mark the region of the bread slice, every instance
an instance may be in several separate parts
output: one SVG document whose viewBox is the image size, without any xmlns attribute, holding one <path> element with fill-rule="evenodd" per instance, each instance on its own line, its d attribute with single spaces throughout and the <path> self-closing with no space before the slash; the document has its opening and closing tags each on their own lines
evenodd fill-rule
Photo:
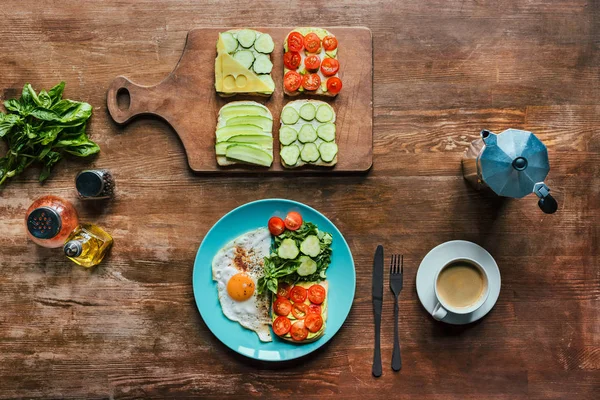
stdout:
<svg viewBox="0 0 600 400">
<path fill-rule="evenodd" d="M 239 130 L 245 131 L 249 130 L 258 131 L 259 138 L 264 141 L 260 144 L 256 144 L 246 139 L 241 131 L 242 135 L 232 137 L 224 141 L 220 141 L 215 134 L 215 142 L 216 158 L 218 166 L 228 166 L 238 164 L 265 166 L 246 162 L 228 157 L 224 154 L 218 152 L 219 146 L 225 144 L 229 146 L 240 144 L 240 141 L 246 140 L 246 144 L 256 147 L 269 154 L 272 163 L 273 154 L 272 131 L 272 124 L 273 118 L 269 109 L 265 106 L 254 101 L 234 101 L 224 105 L 219 111 L 216 129 L 217 133 L 222 131 L 220 128 L 239 127 Z M 246 118 L 252 118 L 260 117 L 266 122 L 271 121 L 271 125 L 260 127 L 251 125 L 244 125 L 247 123 L 243 121 L 241 126 L 236 123 L 229 125 L 232 121 L 227 121 L 232 118 L 242 119 Z"/>
<path fill-rule="evenodd" d="M 299 157 L 295 165 L 287 165 L 283 157 L 280 157 L 282 165 L 287 169 L 297 168 L 305 166 L 326 167 L 331 167 L 335 166 L 338 160 L 337 154 L 330 162 L 323 161 L 320 157 L 316 162 L 305 162 Z M 284 108 L 288 107 L 292 107 L 299 112 L 300 108 L 306 103 L 310 103 L 314 105 L 317 110 L 320 105 L 326 105 L 330 107 L 334 117 L 327 123 L 333 123 L 335 126 L 336 118 L 336 114 L 334 109 L 328 103 L 319 100 L 305 99 L 290 101 Z M 312 124 L 315 128 L 321 124 L 315 119 L 308 121 L 301 118 L 294 124 L 287 124 L 298 132 L 299 132 L 303 124 Z M 301 150 L 304 145 L 297 138 L 292 144 L 298 145 Z M 318 147 L 323 141 L 323 140 L 319 138 L 314 142 Z M 280 152 L 285 147 L 282 143 L 280 138 Z M 280 118 L 281 122 L 280 128 L 285 125 L 282 118 Z"/>
<path fill-rule="evenodd" d="M 292 339 L 290 332 L 283 336 L 276 336 L 283 340 L 297 344 L 302 344 L 314 342 L 323 336 L 325 332 L 327 322 L 328 310 L 328 294 L 329 290 L 328 282 L 326 280 L 319 282 L 300 282 L 295 284 L 298 286 L 302 286 L 308 290 L 312 285 L 317 284 L 322 285 L 326 292 L 325 300 L 321 305 L 321 314 L 323 321 L 323 326 L 318 332 L 314 333 L 309 332 L 309 336 L 304 340 L 299 342 Z M 271 306 L 272 321 L 274 321 L 278 316 L 274 313 Z M 292 320 L 292 325 L 295 321 L 295 320 L 291 313 L 288 317 Z M 305 300 L 305 304 L 310 305 L 308 298 Z M 275 294 L 273 297 L 273 302 L 275 301 L 277 296 Z"/>
<path fill-rule="evenodd" d="M 285 85 L 283 85 L 284 93 L 289 96 L 297 96 L 301 94 L 312 96 L 336 97 L 338 94 L 333 94 L 327 91 L 326 81 L 329 77 L 325 77 L 320 70 L 316 72 L 321 79 L 321 85 L 317 90 L 313 91 L 299 90 L 292 92 L 285 89 Z M 309 33 L 315 33 L 321 40 L 326 36 L 335 36 L 327 30 L 322 28 L 306 27 L 298 27 L 288 33 L 284 41 L 284 52 L 288 52 L 288 48 L 287 44 L 289 35 L 293 32 L 298 32 L 305 36 Z M 317 54 L 322 61 L 326 57 L 337 59 L 337 49 L 331 52 L 326 52 L 322 46 L 321 51 Z M 297 71 L 301 73 L 302 69 L 304 69 L 304 59 L 306 58 L 307 54 L 304 49 L 301 53 L 302 61 L 300 67 Z M 284 65 L 284 76 L 289 70 Z M 338 72 L 331 77 L 337 77 L 339 78 Z"/>
</svg>

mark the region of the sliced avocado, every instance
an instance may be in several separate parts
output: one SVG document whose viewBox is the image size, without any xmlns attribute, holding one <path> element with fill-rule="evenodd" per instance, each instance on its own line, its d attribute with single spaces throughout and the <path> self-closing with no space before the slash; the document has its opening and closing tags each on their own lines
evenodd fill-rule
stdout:
<svg viewBox="0 0 600 400">
<path fill-rule="evenodd" d="M 246 143 L 272 147 L 273 139 L 271 136 L 263 135 L 237 135 L 229 138 L 226 142 L 233 143 Z"/>
<path fill-rule="evenodd" d="M 240 116 L 258 116 L 271 117 L 270 112 L 265 108 L 261 106 L 257 105 L 247 104 L 237 105 L 225 106 L 220 110 L 220 114 L 222 117 L 227 119 Z"/>
<path fill-rule="evenodd" d="M 267 133 L 272 131 L 273 122 L 271 118 L 260 116 L 238 116 L 226 120 L 226 126 L 243 125 L 250 125 L 255 126 L 260 128 Z"/>
<path fill-rule="evenodd" d="M 216 134 L 217 142 L 221 142 L 229 140 L 231 137 L 236 136 L 248 135 L 265 136 L 271 137 L 271 133 L 266 133 L 260 128 L 256 126 L 252 125 L 236 125 L 232 126 L 227 126 L 220 128 L 216 129 Z"/>
<path fill-rule="evenodd" d="M 337 47 L 336 49 L 329 51 L 327 51 L 325 52 L 327 56 L 331 58 L 335 58 L 337 54 L 337 49 L 338 51 Z"/>
</svg>

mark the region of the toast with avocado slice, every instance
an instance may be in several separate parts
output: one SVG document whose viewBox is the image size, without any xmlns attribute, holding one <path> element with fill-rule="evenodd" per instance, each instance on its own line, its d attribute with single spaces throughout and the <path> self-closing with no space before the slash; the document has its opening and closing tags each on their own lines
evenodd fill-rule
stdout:
<svg viewBox="0 0 600 400">
<path fill-rule="evenodd" d="M 273 118 L 268 108 L 261 104 L 253 101 L 238 101 L 229 103 L 220 108 L 217 124 L 215 138 L 215 152 L 218 165 L 223 166 L 238 164 L 252 164 L 267 167 L 271 166 L 273 158 L 273 141 L 272 134 Z"/>
<path fill-rule="evenodd" d="M 284 93 L 290 96 L 295 96 L 302 93 L 312 95 L 334 97 L 342 90 L 342 82 L 338 74 L 340 66 L 337 56 L 338 48 L 337 38 L 331 32 L 321 28 L 301 27 L 295 29 L 288 34 L 284 42 Z"/>
<path fill-rule="evenodd" d="M 275 310 L 276 304 L 278 300 L 278 296 L 273 293 L 273 303 L 271 309 L 271 315 L 273 323 L 276 324 L 275 320 L 278 318 L 286 318 L 290 321 L 289 329 L 285 334 L 277 335 L 280 339 L 299 344 L 314 342 L 323 336 L 325 332 L 328 313 L 328 281 L 321 281 L 319 282 L 298 282 L 294 286 L 303 288 L 307 294 L 303 302 L 299 303 L 293 302 L 293 293 L 289 299 L 283 297 L 281 301 L 288 301 L 292 306 L 292 310 L 285 316 L 278 315 Z M 312 286 L 319 286 L 323 289 L 318 290 L 322 293 L 323 298 L 321 303 L 314 303 L 309 299 L 314 298 L 309 291 Z M 306 330 L 299 337 L 306 337 L 300 341 L 293 338 L 293 334 L 298 335 L 298 332 L 294 332 L 297 328 L 299 331 Z M 315 325 L 315 321 L 320 319 L 313 316 L 309 316 L 310 314 L 319 315 L 322 325 Z M 274 324 L 274 333 L 278 333 Z M 291 294 L 294 288 L 292 287 L 290 291 Z M 302 304 L 299 307 L 295 304 Z M 311 321 L 306 324 L 305 321 Z M 309 325 L 312 330 L 309 330 Z"/>
<path fill-rule="evenodd" d="M 279 134 L 281 164 L 286 168 L 295 168 L 307 165 L 322 167 L 332 167 L 337 163 L 338 153 L 338 147 L 336 143 L 336 114 L 332 107 L 323 101 L 313 100 L 297 100 L 287 103 L 281 114 L 281 125 Z"/>
<path fill-rule="evenodd" d="M 217 56 L 215 60 L 215 88 L 218 94 L 223 97 L 229 97 L 238 94 L 252 94 L 264 96 L 269 96 L 274 92 L 275 84 L 270 74 L 273 66 L 270 56 L 274 48 L 274 42 L 269 34 L 250 29 L 235 29 L 219 33 L 216 47 L 217 51 Z"/>
</svg>

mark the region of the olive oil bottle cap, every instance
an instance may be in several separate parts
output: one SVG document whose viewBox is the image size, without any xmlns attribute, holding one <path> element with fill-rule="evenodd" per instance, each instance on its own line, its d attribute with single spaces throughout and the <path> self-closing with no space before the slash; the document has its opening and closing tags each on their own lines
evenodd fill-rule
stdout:
<svg viewBox="0 0 600 400">
<path fill-rule="evenodd" d="M 50 239 L 56 236 L 62 228 L 62 221 L 59 214 L 53 209 L 49 207 L 40 207 L 33 210 L 29 215 L 27 219 L 27 227 L 29 231 L 35 238 L 44 239 Z"/>
<path fill-rule="evenodd" d="M 69 257 L 78 257 L 82 252 L 82 245 L 80 241 L 75 240 L 71 240 L 64 245 L 63 249 L 65 254 Z"/>
</svg>

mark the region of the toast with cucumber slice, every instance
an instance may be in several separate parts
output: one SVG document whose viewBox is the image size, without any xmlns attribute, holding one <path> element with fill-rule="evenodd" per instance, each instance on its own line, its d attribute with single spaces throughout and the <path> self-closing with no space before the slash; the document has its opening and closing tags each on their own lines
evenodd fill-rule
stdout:
<svg viewBox="0 0 600 400">
<path fill-rule="evenodd" d="M 272 38 L 269 34 L 250 29 L 235 29 L 220 33 L 217 42 L 217 56 L 215 60 L 215 88 L 218 94 L 223 97 L 229 97 L 238 94 L 250 94 L 264 96 L 269 96 L 275 91 L 275 84 L 270 74 L 273 67 L 270 56 L 274 49 L 274 43 Z"/>
<path fill-rule="evenodd" d="M 253 101 L 235 101 L 225 105 L 220 109 L 217 123 L 215 139 L 215 148 L 217 163 L 221 166 L 227 166 L 237 164 L 250 164 L 267 167 L 271 166 L 273 158 L 273 141 L 272 134 L 273 118 L 271 112 L 265 106 Z"/>
<path fill-rule="evenodd" d="M 342 82 L 338 74 L 340 66 L 337 56 L 338 44 L 336 37 L 326 29 L 318 28 L 300 27 L 295 29 L 288 34 L 284 42 L 284 93 L 290 96 L 295 96 L 302 93 L 311 95 L 335 97 L 342 88 Z"/>
<path fill-rule="evenodd" d="M 332 167 L 337 163 L 338 153 L 338 147 L 335 140 L 336 136 L 336 114 L 332 107 L 323 101 L 313 100 L 297 100 L 288 103 L 282 110 L 280 132 L 279 130 L 280 156 L 282 165 L 287 168 L 295 168 L 307 165 L 323 167 Z"/>
</svg>

